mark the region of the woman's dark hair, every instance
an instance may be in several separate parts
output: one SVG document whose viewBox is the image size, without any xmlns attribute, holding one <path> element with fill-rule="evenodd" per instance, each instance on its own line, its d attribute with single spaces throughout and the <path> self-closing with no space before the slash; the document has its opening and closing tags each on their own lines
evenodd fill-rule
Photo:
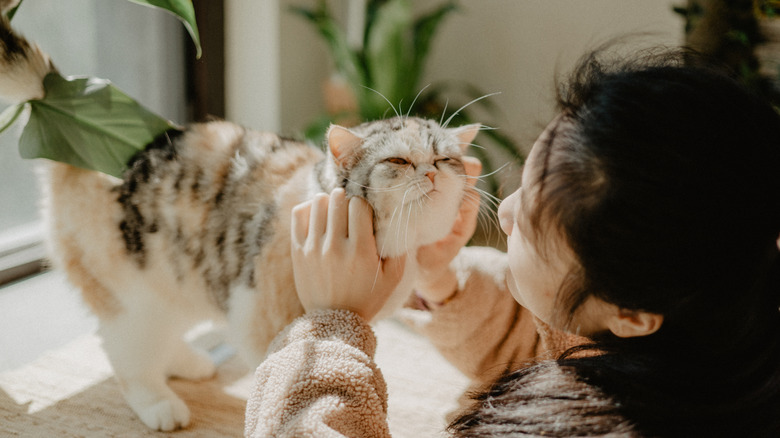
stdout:
<svg viewBox="0 0 780 438">
<path fill-rule="evenodd" d="M 649 436 L 780 436 L 780 168 L 780 117 L 767 101 L 748 91 L 723 72 L 696 62 L 696 55 L 684 52 L 643 54 L 632 59 L 608 60 L 604 50 L 586 56 L 559 90 L 560 116 L 549 140 L 536 157 L 541 170 L 530 188 L 538 195 L 530 220 L 538 242 L 547 242 L 547 232 L 561 237 L 578 259 L 558 294 L 560 314 L 570 316 L 590 295 L 623 308 L 661 314 L 665 318 L 659 331 L 649 336 L 622 339 L 604 335 L 591 345 L 567 352 L 552 366 L 549 362 L 507 376 L 481 397 L 482 404 L 450 427 L 458 436 L 488 436 L 475 433 L 487 424 L 484 406 L 510 406 L 519 423 L 527 424 L 531 407 L 560 403 L 571 408 L 554 418 L 573 427 L 600 417 L 610 424 L 630 425 L 636 433 Z M 549 374 L 549 368 L 587 384 L 574 393 L 535 390 L 528 382 Z M 595 400 L 606 401 L 617 410 L 605 412 Z M 571 400 L 594 400 L 593 409 Z M 532 433 L 549 432 L 543 424 Z"/>
</svg>

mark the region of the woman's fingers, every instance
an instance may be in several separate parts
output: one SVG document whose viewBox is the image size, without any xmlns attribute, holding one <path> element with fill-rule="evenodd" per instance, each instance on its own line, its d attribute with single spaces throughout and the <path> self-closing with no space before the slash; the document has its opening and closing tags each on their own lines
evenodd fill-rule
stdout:
<svg viewBox="0 0 780 438">
<path fill-rule="evenodd" d="M 463 163 L 467 177 L 466 182 L 467 182 L 464 197 L 459 211 L 458 224 L 456 231 L 461 231 L 461 234 L 468 234 L 469 239 L 476 228 L 477 217 L 480 205 L 480 193 L 474 188 L 482 169 L 482 165 L 480 161 L 473 157 L 463 157 Z"/>
<path fill-rule="evenodd" d="M 308 239 L 319 239 L 319 237 L 325 233 L 327 224 L 328 204 L 328 195 L 320 193 L 316 195 L 312 201 L 311 212 L 310 212 L 308 232 Z"/>
<path fill-rule="evenodd" d="M 348 226 L 346 202 L 346 195 L 344 189 L 338 188 L 331 193 L 328 205 L 328 216 L 327 233 L 330 238 L 335 239 L 345 239 L 348 235 Z"/>
<path fill-rule="evenodd" d="M 292 255 L 295 286 L 301 303 L 306 311 L 321 309 L 349 309 L 370 321 L 380 310 L 399 282 L 404 270 L 404 257 L 382 261 L 376 251 L 376 244 L 373 233 L 373 220 L 372 209 L 366 201 L 358 198 L 347 199 L 344 190 L 336 189 L 330 195 L 320 194 L 310 202 L 299 205 L 293 211 L 291 226 L 293 235 Z"/>
<path fill-rule="evenodd" d="M 354 197 L 349 200 L 348 217 L 349 238 L 358 249 L 376 254 L 376 245 L 373 233 L 373 212 L 371 207 L 364 199 Z"/>
<path fill-rule="evenodd" d="M 462 158 L 462 162 L 464 166 L 465 173 L 467 176 L 467 183 L 472 187 L 476 184 L 477 178 L 481 173 L 482 169 L 482 165 L 480 160 L 474 157 L 466 156 Z"/>
<path fill-rule="evenodd" d="M 302 247 L 308 235 L 309 221 L 312 204 L 312 201 L 307 201 L 294 207 L 292 211 L 292 222 L 291 226 L 292 234 L 292 243 Z"/>
</svg>

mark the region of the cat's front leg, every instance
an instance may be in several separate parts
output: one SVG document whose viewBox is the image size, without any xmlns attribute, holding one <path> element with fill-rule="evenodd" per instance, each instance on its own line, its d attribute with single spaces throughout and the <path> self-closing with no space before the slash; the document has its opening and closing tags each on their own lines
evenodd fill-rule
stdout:
<svg viewBox="0 0 780 438">
<path fill-rule="evenodd" d="M 187 369 L 181 366 L 182 358 L 176 357 L 185 349 L 182 335 L 186 329 L 184 325 L 177 322 L 173 312 L 165 306 L 127 306 L 121 314 L 100 321 L 99 333 L 103 340 L 103 346 L 111 364 L 123 395 L 129 405 L 145 425 L 155 430 L 170 431 L 187 426 L 190 421 L 190 413 L 188 407 L 169 387 L 166 382 L 169 375 L 175 371 L 182 374 L 203 374 L 207 371 L 213 374 L 213 364 L 209 365 L 193 352 L 185 353 L 184 360 L 196 357 L 199 362 L 194 369 Z"/>
<path fill-rule="evenodd" d="M 186 405 L 167 385 L 164 379 L 145 379 L 141 380 L 135 379 L 126 380 L 117 376 L 125 398 L 127 402 L 142 422 L 151 429 L 163 431 L 171 431 L 188 426 L 190 421 L 190 411 Z"/>
</svg>

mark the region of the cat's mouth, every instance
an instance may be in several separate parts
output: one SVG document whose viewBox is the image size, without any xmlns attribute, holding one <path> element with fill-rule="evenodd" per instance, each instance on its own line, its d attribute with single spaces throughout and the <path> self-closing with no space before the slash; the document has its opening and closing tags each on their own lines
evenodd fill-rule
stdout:
<svg viewBox="0 0 780 438">
<path fill-rule="evenodd" d="M 408 202 L 418 202 L 432 200 L 434 196 L 439 196 L 437 195 L 441 192 L 434 187 L 430 189 L 426 191 L 427 190 L 420 190 L 417 199 L 411 200 Z"/>
</svg>

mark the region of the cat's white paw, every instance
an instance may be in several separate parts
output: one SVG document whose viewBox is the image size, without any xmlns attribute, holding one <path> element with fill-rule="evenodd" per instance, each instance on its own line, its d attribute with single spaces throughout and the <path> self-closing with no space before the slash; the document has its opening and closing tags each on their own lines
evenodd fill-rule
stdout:
<svg viewBox="0 0 780 438">
<path fill-rule="evenodd" d="M 167 431 L 171 431 L 185 427 L 190 423 L 190 413 L 188 408 L 184 402 L 177 397 L 173 398 L 166 398 L 148 406 L 135 408 L 135 411 L 144 424 L 154 430 Z"/>
<path fill-rule="evenodd" d="M 216 367 L 213 361 L 206 352 L 192 347 L 184 343 L 177 353 L 170 366 L 169 375 L 175 377 L 192 380 L 201 380 L 210 378 L 214 376 L 216 372 Z"/>
</svg>

